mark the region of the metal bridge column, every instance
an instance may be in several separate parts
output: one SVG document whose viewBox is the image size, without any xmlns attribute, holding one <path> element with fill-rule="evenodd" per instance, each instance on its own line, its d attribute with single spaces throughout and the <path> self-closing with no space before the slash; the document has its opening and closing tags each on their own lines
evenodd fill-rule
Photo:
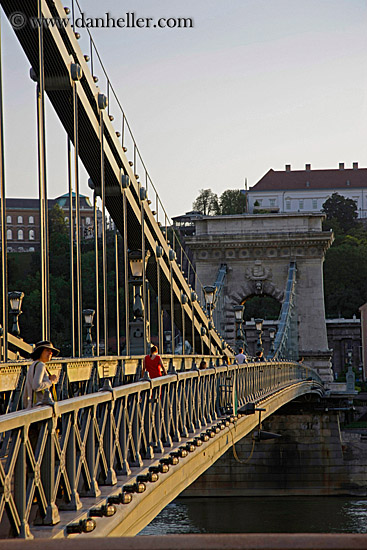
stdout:
<svg viewBox="0 0 367 550">
<path fill-rule="evenodd" d="M 1 235 L 2 279 L 2 315 L 3 337 L 3 343 L 1 353 L 2 360 L 7 363 L 8 357 L 8 292 L 7 269 L 7 245 L 6 222 L 6 209 L 5 186 L 5 176 L 4 139 L 3 116 L 3 98 L 2 75 L 2 47 L 1 24 L 1 19 L 0 21 L 0 146 L 1 152 L 0 156 L 1 184 L 0 190 L 1 204 Z"/>
<path fill-rule="evenodd" d="M 103 301 L 104 313 L 103 311 L 104 319 L 104 336 L 105 346 L 104 355 L 108 355 L 108 306 L 107 283 L 107 245 L 106 236 L 105 195 L 105 178 L 104 155 L 104 120 L 103 116 L 104 110 L 107 106 L 107 98 L 102 94 L 98 94 L 98 105 L 100 116 L 100 143 L 101 165 L 101 184 L 102 216 L 102 254 L 103 276 Z"/>
<path fill-rule="evenodd" d="M 74 276 L 74 222 L 73 207 L 72 184 L 72 173 L 71 150 L 71 144 L 69 136 L 67 138 L 67 149 L 68 171 L 69 206 L 69 234 L 70 256 L 70 285 L 71 307 L 71 336 L 72 356 L 75 357 L 75 299 Z"/>
<path fill-rule="evenodd" d="M 40 221 L 41 280 L 42 336 L 42 340 L 48 340 L 50 336 L 49 288 L 49 253 L 48 230 L 47 188 L 46 173 L 46 156 L 45 133 L 45 99 L 44 94 L 45 90 L 44 69 L 43 25 L 39 25 L 38 30 L 39 79 L 37 86 L 37 118 L 38 140 L 38 158 L 39 180 Z M 37 0 L 37 7 L 39 21 L 42 17 L 42 0 Z"/>
</svg>

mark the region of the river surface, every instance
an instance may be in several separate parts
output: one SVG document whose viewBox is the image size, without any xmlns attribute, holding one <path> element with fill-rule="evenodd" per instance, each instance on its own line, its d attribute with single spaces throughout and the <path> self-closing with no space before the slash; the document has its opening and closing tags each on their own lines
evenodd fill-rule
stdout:
<svg viewBox="0 0 367 550">
<path fill-rule="evenodd" d="M 143 535 L 155 535 L 201 533 L 293 533 L 297 532 L 312 533 L 367 533 L 367 498 L 327 497 L 280 497 L 229 498 L 185 498 L 177 499 L 171 503 L 143 530 L 138 534 Z"/>
</svg>

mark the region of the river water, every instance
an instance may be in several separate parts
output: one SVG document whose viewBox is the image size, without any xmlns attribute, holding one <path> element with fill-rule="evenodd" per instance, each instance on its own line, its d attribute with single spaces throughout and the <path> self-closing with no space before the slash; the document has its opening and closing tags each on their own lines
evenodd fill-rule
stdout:
<svg viewBox="0 0 367 550">
<path fill-rule="evenodd" d="M 201 533 L 295 533 L 299 532 L 308 533 L 367 533 L 367 498 L 327 497 L 276 497 L 230 498 L 178 498 L 167 506 L 145 529 L 141 531 L 139 535 L 155 535 Z"/>
</svg>

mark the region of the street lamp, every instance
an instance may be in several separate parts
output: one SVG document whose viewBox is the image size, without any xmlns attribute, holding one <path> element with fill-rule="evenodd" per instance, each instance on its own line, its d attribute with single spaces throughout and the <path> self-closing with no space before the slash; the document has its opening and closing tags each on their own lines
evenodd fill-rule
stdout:
<svg viewBox="0 0 367 550">
<path fill-rule="evenodd" d="M 263 323 L 263 319 L 257 318 L 256 320 L 255 318 L 255 323 L 256 329 L 258 333 L 257 347 L 256 356 L 260 358 L 264 350 L 262 344 L 262 336 L 263 330 L 262 332 Z"/>
<path fill-rule="evenodd" d="M 275 351 L 274 343 L 275 338 L 276 330 L 275 328 L 271 328 L 269 329 L 270 347 L 270 355 L 273 356 Z"/>
<path fill-rule="evenodd" d="M 240 349 L 243 348 L 247 354 L 247 344 L 243 327 L 243 323 L 244 305 L 235 305 L 233 308 L 235 317 L 236 329 L 236 350 L 238 353 Z"/>
<path fill-rule="evenodd" d="M 134 295 L 133 310 L 134 320 L 130 322 L 130 353 L 133 355 L 143 355 L 145 347 L 143 343 L 147 341 L 148 327 L 148 322 L 144 328 L 144 305 L 142 297 L 143 273 L 144 267 L 146 270 L 147 262 L 150 256 L 150 250 L 146 251 L 144 259 L 141 250 L 129 250 L 128 255 L 132 278 L 130 280 L 134 290 Z"/>
<path fill-rule="evenodd" d="M 212 320 L 212 314 L 216 304 L 216 300 L 217 286 L 208 285 L 203 287 L 205 301 L 208 314 L 209 318 L 209 322 L 208 326 L 209 332 L 208 337 L 209 335 L 209 354 L 211 354 L 211 331 L 214 327 Z"/>
<path fill-rule="evenodd" d="M 11 332 L 14 336 L 18 337 L 20 336 L 19 319 L 20 314 L 22 313 L 21 309 L 22 301 L 25 293 L 18 291 L 12 291 L 7 293 L 9 298 L 11 311 L 10 312 L 13 316 L 13 323 L 12 327 Z"/>
<path fill-rule="evenodd" d="M 348 368 L 346 376 L 346 391 L 350 393 L 355 393 L 355 375 L 353 371 L 352 364 L 353 366 L 353 355 L 352 346 L 350 343 L 347 350 L 348 364 Z"/>
<path fill-rule="evenodd" d="M 204 344 L 203 339 L 207 332 L 206 328 L 203 326 L 201 326 L 201 355 L 204 355 Z"/>
<path fill-rule="evenodd" d="M 192 311 L 192 355 L 195 355 L 195 317 L 194 304 L 197 300 L 197 296 L 196 292 L 192 290 L 190 296 L 191 305 Z"/>
<path fill-rule="evenodd" d="M 82 313 L 83 313 L 85 326 L 87 330 L 86 341 L 84 348 L 84 356 L 94 356 L 94 351 L 95 347 L 92 342 L 92 337 L 91 330 L 93 326 L 93 322 L 95 313 L 95 310 L 91 309 L 84 309 Z"/>
<path fill-rule="evenodd" d="M 182 322 L 182 355 L 185 355 L 185 322 L 184 307 L 188 302 L 188 298 L 186 294 L 182 292 L 181 293 L 181 302 Z"/>
</svg>

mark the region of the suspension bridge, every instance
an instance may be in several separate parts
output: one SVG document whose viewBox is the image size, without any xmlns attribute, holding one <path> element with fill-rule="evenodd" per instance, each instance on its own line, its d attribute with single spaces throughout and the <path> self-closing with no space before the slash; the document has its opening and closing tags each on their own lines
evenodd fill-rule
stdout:
<svg viewBox="0 0 367 550">
<path fill-rule="evenodd" d="M 52 360 L 49 371 L 58 375 L 56 404 L 22 411 L 21 399 L 32 347 L 8 330 L 7 246 L 3 116 L 1 111 L 1 162 L 2 333 L 0 383 L 2 398 L 0 461 L 0 536 L 27 539 L 135 535 L 163 508 L 237 442 L 257 427 L 261 433 L 260 413 L 264 419 L 285 404 L 305 394 L 325 395 L 324 383 L 316 371 L 298 362 L 295 345 L 294 292 L 297 265 L 290 263 L 278 333 L 267 361 L 234 364 L 234 351 L 214 325 L 208 289 L 201 283 L 181 234 L 173 228 L 141 156 L 129 124 L 90 34 L 88 53 L 79 48 L 79 33 L 73 24 L 80 8 L 75 0 L 67 10 L 58 0 L 0 0 L 5 15 L 14 23 L 14 13 L 21 14 L 23 23 L 12 28 L 29 61 L 31 78 L 36 82 L 38 161 L 39 166 L 41 339 L 51 339 L 49 247 L 45 102 L 49 101 L 63 126 L 67 139 L 66 156 L 68 164 L 70 258 L 70 357 Z M 83 304 L 79 180 L 80 162 L 86 167 L 94 197 L 95 227 L 95 303 Z M 154 337 L 163 351 L 165 331 L 171 334 L 171 353 L 162 356 L 168 367 L 168 375 L 152 381 L 146 374 L 141 378 L 142 359 Z M 115 309 L 112 324 L 107 292 L 107 213 L 115 224 Z M 95 310 L 95 336 L 90 335 L 94 316 L 89 322 L 87 345 L 83 341 L 83 311 L 87 307 Z M 222 293 L 226 270 L 221 264 L 215 285 L 218 295 Z M 101 238 L 97 230 L 97 204 L 101 204 Z M 199 371 L 197 361 L 205 357 L 209 368 Z M 175 335 L 180 335 L 181 349 L 175 354 Z M 43 24 L 52 21 L 64 21 L 67 16 L 70 24 Z M 120 312 L 123 308 L 125 324 L 120 327 Z M 123 288 L 124 304 L 120 304 L 120 284 Z M 98 88 L 97 66 L 103 78 Z M 122 254 L 117 241 L 122 240 Z M 117 336 L 112 344 L 111 332 Z M 191 353 L 186 354 L 186 341 Z"/>
</svg>

